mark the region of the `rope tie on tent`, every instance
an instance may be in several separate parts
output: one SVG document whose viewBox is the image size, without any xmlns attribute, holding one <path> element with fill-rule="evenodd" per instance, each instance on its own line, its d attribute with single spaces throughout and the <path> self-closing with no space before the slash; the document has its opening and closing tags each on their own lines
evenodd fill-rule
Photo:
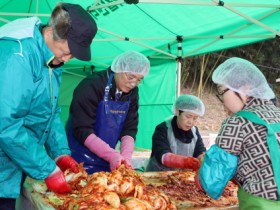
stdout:
<svg viewBox="0 0 280 210">
<path fill-rule="evenodd" d="M 178 48 L 177 46 L 178 52 L 177 62 L 178 61 L 180 61 L 181 63 L 182 59 L 182 45 L 183 37 L 181 36 L 177 36 Z"/>
<path fill-rule="evenodd" d="M 125 39 L 125 41 L 129 41 L 129 37 L 125 37 L 124 41 Z"/>
<path fill-rule="evenodd" d="M 224 39 L 224 35 L 220 35 L 220 39 Z"/>
<path fill-rule="evenodd" d="M 219 1 L 218 6 L 224 6 L 224 1 Z"/>
<path fill-rule="evenodd" d="M 95 67 L 96 66 L 92 65 L 90 66 L 91 72 L 91 74 L 93 74 Z"/>
<path fill-rule="evenodd" d="M 178 56 L 176 59 L 176 61 L 180 62 L 184 61 L 183 60 L 182 56 Z"/>
<path fill-rule="evenodd" d="M 126 2 L 124 3 L 131 4 L 138 4 L 139 2 L 139 0 L 123 0 Z"/>
<path fill-rule="evenodd" d="M 86 68 L 89 67 L 90 69 L 90 74 L 94 74 L 93 73 L 95 69 L 95 66 L 93 65 L 89 65 L 91 66 L 83 66 L 83 72 L 85 73 L 86 72 Z"/>
<path fill-rule="evenodd" d="M 183 40 L 183 37 L 181 36 L 177 36 L 178 46 L 178 50 L 182 50 L 182 45 L 181 44 Z"/>
</svg>

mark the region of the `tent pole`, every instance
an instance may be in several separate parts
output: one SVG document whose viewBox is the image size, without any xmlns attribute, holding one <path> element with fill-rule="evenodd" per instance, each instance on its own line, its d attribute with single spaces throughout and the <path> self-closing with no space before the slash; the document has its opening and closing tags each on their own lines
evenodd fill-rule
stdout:
<svg viewBox="0 0 280 210">
<path fill-rule="evenodd" d="M 228 33 L 223 35 L 223 39 L 228 38 L 238 38 L 236 37 L 245 38 L 257 37 L 262 38 L 267 38 L 267 39 L 271 38 L 271 39 L 275 37 L 275 35 L 274 34 L 260 35 L 241 36 L 234 36 L 233 34 L 237 33 L 238 32 L 247 27 L 248 27 L 254 23 L 251 22 L 249 22 L 244 25 L 243 25 Z M 183 57 L 186 57 L 190 55 L 194 54 L 199 51 L 199 50 L 207 47 L 221 40 L 221 37 L 217 38 L 208 43 L 207 43 L 192 51 L 187 53 L 188 54 L 183 55 Z M 276 10 L 270 11 L 270 12 L 263 15 L 257 19 L 255 20 L 259 21 L 263 19 L 272 14 L 276 13 L 278 10 L 277 8 Z M 184 36 L 183 39 L 184 39 L 188 38 Z"/>
<path fill-rule="evenodd" d="M 0 21 L 3 22 L 7 23 L 11 21 L 8 20 L 3 18 L 0 18 Z"/>
<path fill-rule="evenodd" d="M 181 95 L 181 73 L 182 69 L 181 60 L 178 59 L 177 62 L 177 85 L 176 98 Z"/>
<path fill-rule="evenodd" d="M 233 12 L 234 13 L 235 13 L 244 18 L 257 25 L 258 25 L 263 28 L 279 36 L 280 34 L 279 32 L 272 28 L 253 18 L 252 18 L 245 14 L 231 7 L 226 5 L 225 3 L 224 5 L 221 5 L 225 8 Z"/>
<path fill-rule="evenodd" d="M 177 36 L 177 47 L 178 51 L 177 66 L 177 91 L 176 96 L 178 97 L 181 93 L 181 78 L 182 64 L 181 66 L 182 58 L 182 47 L 183 37 L 181 36 Z"/>
<path fill-rule="evenodd" d="M 50 14 L 46 14 L 30 13 L 16 13 L 4 12 L 0 12 L 0 16 L 30 16 L 45 17 L 50 17 Z"/>
<path fill-rule="evenodd" d="M 211 2 L 207 2 L 194 0 L 139 0 L 139 3 L 148 4 L 173 4 L 190 5 L 209 6 L 216 6 L 220 4 L 215 1 Z M 272 8 L 276 8 L 280 7 L 278 5 L 270 4 L 264 4 L 244 3 L 230 3 L 230 2 L 226 4 L 232 7 L 259 7 Z M 90 7 L 88 11 L 90 12 L 97 9 L 104 8 L 111 6 L 123 4 L 125 4 L 127 3 L 123 0 L 117 0 L 113 2 L 100 4 L 100 0 L 98 0 L 95 4 Z"/>
<path fill-rule="evenodd" d="M 79 77 L 85 78 L 86 76 L 78 74 L 71 72 L 70 72 L 66 70 L 64 70 L 63 73 L 65 73 Z"/>
<path fill-rule="evenodd" d="M 96 0 L 92 5 L 93 6 L 89 6 L 87 11 L 90 12 L 92 12 L 90 11 L 97 9 L 95 8 L 99 3 L 100 5 L 100 0 Z"/>
<path fill-rule="evenodd" d="M 213 2 L 209 2 L 194 0 L 139 0 L 139 3 L 145 3 L 164 4 L 174 4 L 191 5 L 210 6 L 216 6 L 220 4 L 217 1 L 213 0 Z M 279 6 L 280 5 L 274 4 L 268 4 L 252 3 L 241 3 L 227 2 L 227 5 L 237 7 L 257 7 L 274 8 L 278 8 Z"/>
<path fill-rule="evenodd" d="M 88 12 L 93 12 L 95 10 L 105 8 L 116 5 L 124 4 L 125 2 L 123 0 L 119 0 L 112 2 L 103 4 L 99 4 L 100 2 L 100 0 L 98 0 L 98 1 L 93 4 L 95 5 L 93 5 L 88 8 Z"/>
<path fill-rule="evenodd" d="M 214 0 L 213 2 L 208 2 L 193 0 L 139 0 L 139 3 L 148 4 L 173 4 L 190 5 L 209 6 L 216 6 L 220 4 L 218 2 Z M 104 3 L 99 0 L 96 2 L 90 7 L 89 7 L 88 11 L 90 12 L 94 10 L 122 4 L 126 4 L 127 3 L 123 0 L 118 0 L 108 3 Z M 230 2 L 226 5 L 233 7 L 248 7 L 277 8 L 280 6 L 276 4 L 264 4 L 244 3 L 232 3 Z"/>
<path fill-rule="evenodd" d="M 128 41 L 137 45 L 143 46 L 144 47 L 148 49 L 150 49 L 163 54 L 171 57 L 175 58 L 177 57 L 172 54 L 159 49 L 145 44 L 140 42 L 135 41 L 127 37 L 122 36 L 118 34 L 116 34 L 101 28 L 98 28 L 98 30 L 111 35 L 118 37 L 126 41 Z"/>
</svg>

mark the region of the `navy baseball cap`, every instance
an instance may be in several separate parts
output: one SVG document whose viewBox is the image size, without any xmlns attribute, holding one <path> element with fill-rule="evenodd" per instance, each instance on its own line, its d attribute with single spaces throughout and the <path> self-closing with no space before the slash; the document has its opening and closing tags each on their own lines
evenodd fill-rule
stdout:
<svg viewBox="0 0 280 210">
<path fill-rule="evenodd" d="M 63 3 L 62 5 L 63 9 L 67 11 L 69 14 L 71 21 L 71 26 L 69 31 L 67 35 L 67 39 L 70 51 L 71 54 L 75 57 L 80 60 L 86 61 L 90 61 L 91 59 L 91 53 L 90 46 L 95 35 L 96 35 L 97 31 L 97 26 L 95 21 L 91 15 L 79 5 L 77 4 Z"/>
</svg>

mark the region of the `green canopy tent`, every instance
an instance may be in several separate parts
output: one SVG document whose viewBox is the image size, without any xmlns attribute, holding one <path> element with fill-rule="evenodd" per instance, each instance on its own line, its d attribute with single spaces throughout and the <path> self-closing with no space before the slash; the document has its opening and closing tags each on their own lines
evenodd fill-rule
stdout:
<svg viewBox="0 0 280 210">
<path fill-rule="evenodd" d="M 65 65 L 65 69 L 59 102 L 62 108 L 62 120 L 67 120 L 68 110 L 74 88 L 82 78 L 91 73 L 92 69 L 96 71 L 107 68 L 117 55 L 128 50 L 136 50 L 146 55 L 150 59 L 152 66 L 149 74 L 140 86 L 140 122 L 136 145 L 145 148 L 151 148 L 151 138 L 155 125 L 162 121 L 171 114 L 171 108 L 176 95 L 180 94 L 181 58 L 193 56 L 235 47 L 274 38 L 279 35 L 280 23 L 280 2 L 276 0 L 227 0 L 223 1 L 213 0 L 199 0 L 195 1 L 183 0 L 139 0 L 138 4 L 135 0 L 85 0 L 81 1 L 75 0 L 63 1 L 80 4 L 90 12 L 98 24 L 98 32 L 92 44 L 92 60 L 88 62 L 82 62 L 74 59 Z M 51 12 L 58 0 L 0 0 L 0 25 L 17 18 L 33 16 L 39 16 L 45 24 Z"/>
</svg>

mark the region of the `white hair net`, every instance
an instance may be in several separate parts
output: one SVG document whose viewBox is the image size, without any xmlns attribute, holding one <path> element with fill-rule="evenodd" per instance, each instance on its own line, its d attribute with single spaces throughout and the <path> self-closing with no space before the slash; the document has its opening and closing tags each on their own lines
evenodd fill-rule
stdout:
<svg viewBox="0 0 280 210">
<path fill-rule="evenodd" d="M 266 79 L 262 72 L 252 63 L 244 59 L 234 57 L 227 60 L 218 66 L 215 70 L 212 76 L 212 79 L 214 83 L 225 86 L 231 90 L 239 93 L 243 95 L 250 96 L 255 98 L 266 99 L 271 99 L 275 97 L 275 95 L 271 88 L 270 88 Z"/>
<path fill-rule="evenodd" d="M 190 95 L 184 94 L 186 95 L 182 95 L 177 98 L 173 106 L 173 108 L 174 114 L 176 110 L 180 110 L 185 112 L 189 112 L 195 114 L 199 116 L 203 116 L 205 112 L 205 107 L 203 103 L 198 97 L 191 95 Z"/>
<path fill-rule="evenodd" d="M 142 54 L 138 52 L 134 51 L 128 51 L 116 57 L 113 61 L 111 67 L 112 71 L 116 73 L 120 73 L 124 72 L 135 73 L 140 74 L 144 76 L 149 72 L 150 67 L 150 63 L 148 59 Z"/>
</svg>

